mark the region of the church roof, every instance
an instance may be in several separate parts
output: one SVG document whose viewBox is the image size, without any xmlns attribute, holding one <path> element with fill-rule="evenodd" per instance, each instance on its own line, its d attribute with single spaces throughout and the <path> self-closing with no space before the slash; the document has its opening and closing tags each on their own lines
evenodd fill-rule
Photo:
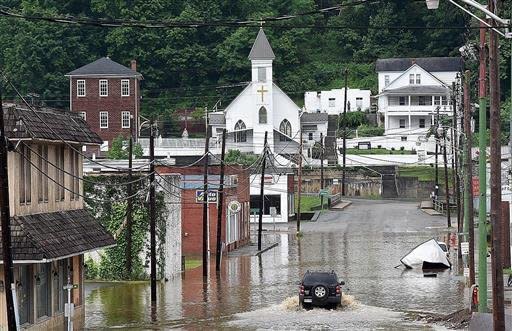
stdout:
<svg viewBox="0 0 512 331">
<path fill-rule="evenodd" d="M 134 77 L 140 77 L 141 74 L 131 69 L 116 62 L 107 57 L 103 57 L 91 63 L 85 65 L 66 74 L 66 76 L 78 76 L 101 75 L 119 76 Z"/>
<path fill-rule="evenodd" d="M 273 51 L 267 38 L 262 28 L 261 27 L 248 57 L 251 60 L 274 60 L 275 56 Z"/>
</svg>

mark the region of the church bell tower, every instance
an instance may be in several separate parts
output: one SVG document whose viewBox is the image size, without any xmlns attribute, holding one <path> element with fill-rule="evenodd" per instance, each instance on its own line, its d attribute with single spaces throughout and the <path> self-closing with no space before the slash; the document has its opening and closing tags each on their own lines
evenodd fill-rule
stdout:
<svg viewBox="0 0 512 331">
<path fill-rule="evenodd" d="M 254 153 L 261 153 L 263 148 L 264 134 L 266 130 L 268 133 L 268 144 L 273 151 L 274 132 L 273 113 L 273 86 L 272 75 L 273 73 L 272 66 L 275 56 L 262 27 L 260 29 L 248 57 L 251 62 L 252 84 L 253 107 L 251 111 L 253 115 L 253 120 L 254 136 L 253 140 L 255 144 Z"/>
</svg>

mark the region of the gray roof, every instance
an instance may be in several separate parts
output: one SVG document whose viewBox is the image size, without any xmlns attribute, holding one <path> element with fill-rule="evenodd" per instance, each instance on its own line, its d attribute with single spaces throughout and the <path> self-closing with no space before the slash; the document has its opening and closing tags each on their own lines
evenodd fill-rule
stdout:
<svg viewBox="0 0 512 331">
<path fill-rule="evenodd" d="M 116 240 L 84 209 L 49 213 L 45 213 L 23 216 L 15 216 L 11 218 L 11 228 L 13 260 L 32 260 L 55 259 L 76 255 L 89 251 L 114 245 Z M 0 256 L 2 255 L 1 244 L 0 246 Z"/>
<path fill-rule="evenodd" d="M 303 113 L 301 117 L 301 123 L 310 123 L 327 122 L 328 120 L 328 114 L 326 113 Z"/>
<path fill-rule="evenodd" d="M 417 64 L 424 69 L 430 72 L 457 72 L 462 70 L 463 66 L 463 60 L 459 57 L 431 57 L 427 58 L 401 58 L 379 59 L 376 62 L 376 72 L 392 72 L 396 71 L 401 72 L 406 70 L 416 63 Z"/>
<path fill-rule="evenodd" d="M 381 93 L 389 95 L 391 94 L 395 95 L 400 94 L 413 94 L 422 95 L 426 94 L 430 95 L 435 94 L 441 95 L 445 95 L 450 93 L 450 89 L 446 87 L 441 86 L 421 85 L 410 85 L 394 89 L 386 89 Z"/>
<path fill-rule="evenodd" d="M 209 116 L 209 124 L 212 125 L 224 125 L 225 123 L 225 117 L 224 113 L 220 113 L 211 113 Z"/>
<path fill-rule="evenodd" d="M 11 140 L 26 139 L 60 141 L 64 140 L 68 142 L 73 142 L 83 144 L 101 144 L 103 141 L 96 133 L 92 131 L 86 122 L 76 113 L 68 111 L 46 108 L 40 108 L 32 107 L 32 109 L 23 106 L 11 104 L 4 104 L 4 116 L 6 136 Z"/>
<path fill-rule="evenodd" d="M 93 62 L 83 66 L 70 72 L 65 75 L 68 76 L 90 76 L 95 75 L 112 76 L 135 77 L 139 77 L 143 75 L 133 70 L 114 61 L 107 57 L 103 57 Z"/>
<path fill-rule="evenodd" d="M 261 27 L 248 57 L 251 60 L 274 60 L 275 58 L 274 53 L 262 28 Z"/>
</svg>

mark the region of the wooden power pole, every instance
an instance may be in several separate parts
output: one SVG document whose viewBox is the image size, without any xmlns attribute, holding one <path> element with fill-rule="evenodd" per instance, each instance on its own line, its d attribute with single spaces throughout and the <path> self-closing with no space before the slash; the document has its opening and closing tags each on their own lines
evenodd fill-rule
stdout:
<svg viewBox="0 0 512 331">
<path fill-rule="evenodd" d="M 302 170 L 303 148 L 303 144 L 302 127 L 300 127 L 299 132 L 300 141 L 299 148 L 299 158 L 298 163 L 299 161 L 298 170 L 298 179 L 297 188 L 298 192 L 297 203 L 297 234 L 299 234 L 301 230 L 300 231 L 301 223 L 301 201 L 302 179 Z"/>
<path fill-rule="evenodd" d="M 344 99 L 343 122 L 343 145 L 342 168 L 342 180 L 341 195 L 344 196 L 346 195 L 345 189 L 346 173 L 346 130 L 347 126 L 346 119 L 347 105 L 348 75 L 348 69 L 345 69 L 345 82 Z"/>
<path fill-rule="evenodd" d="M 133 215 L 132 184 L 133 148 L 133 144 L 132 123 L 133 121 L 130 117 L 130 135 L 128 149 L 128 172 L 127 195 L 128 197 L 127 201 L 126 218 L 126 245 L 125 249 L 126 269 L 127 278 L 131 280 L 132 272 L 132 243 L 133 221 Z"/>
<path fill-rule="evenodd" d="M 221 165 L 220 166 L 219 193 L 218 191 L 219 196 L 218 207 L 217 216 L 218 214 L 217 223 L 217 232 L 216 255 L 216 272 L 218 273 L 220 272 L 222 248 L 222 225 L 224 206 L 223 208 L 224 192 L 225 164 L 225 158 L 226 136 L 226 129 L 224 129 L 222 135 Z"/>
<path fill-rule="evenodd" d="M 151 301 L 152 305 L 156 305 L 157 300 L 156 285 L 157 270 L 156 253 L 156 210 L 155 187 L 156 184 L 155 179 L 155 174 L 154 135 L 154 124 L 151 120 L 150 127 L 150 188 L 149 192 L 150 230 L 150 262 L 151 266 L 150 270 L 151 294 Z"/>
<path fill-rule="evenodd" d="M 447 217 L 447 227 L 450 228 L 451 226 L 450 204 L 449 185 L 448 171 L 447 152 L 447 145 L 446 132 L 447 131 L 443 130 L 443 154 L 444 164 L 445 186 L 446 205 Z"/>
<path fill-rule="evenodd" d="M 0 210 L 2 241 L 2 254 L 4 273 L 4 292 L 6 297 L 7 317 L 8 331 L 15 331 L 17 328 L 15 314 L 15 310 L 13 298 L 14 284 L 13 266 L 11 244 L 10 218 L 9 199 L 8 166 L 8 161 L 7 138 L 5 134 L 4 113 L 2 101 L 1 86 L 0 87 Z"/>
<path fill-rule="evenodd" d="M 265 173 L 267 153 L 267 137 L 268 133 L 266 130 L 265 132 L 263 150 L 263 155 L 261 175 L 260 190 L 260 208 L 259 212 L 258 233 L 258 251 L 261 251 L 262 247 L 262 225 L 263 221 L 264 201 L 264 191 Z"/>
</svg>

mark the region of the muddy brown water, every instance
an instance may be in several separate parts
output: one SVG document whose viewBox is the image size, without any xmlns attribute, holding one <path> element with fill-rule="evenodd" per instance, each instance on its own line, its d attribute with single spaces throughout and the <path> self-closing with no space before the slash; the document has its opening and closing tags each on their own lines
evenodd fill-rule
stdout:
<svg viewBox="0 0 512 331">
<path fill-rule="evenodd" d="M 422 270 L 405 270 L 401 267 L 394 268 L 408 251 L 422 241 L 432 238 L 450 242 L 450 235 L 443 227 L 445 218 L 428 216 L 417 209 L 416 203 L 358 201 L 345 212 L 328 212 L 316 223 L 304 223 L 304 237 L 297 239 L 293 233 L 266 233 L 265 241 L 279 241 L 279 246 L 265 253 L 261 257 L 251 256 L 226 257 L 223 262 L 221 275 L 217 276 L 212 270 L 210 277 L 204 283 L 201 267 L 187 271 L 158 287 L 158 307 L 151 309 L 149 284 L 99 284 L 89 283 L 86 287 L 86 329 L 153 329 L 162 330 L 175 328 L 186 329 L 270 329 L 281 330 L 288 329 L 395 330 L 439 329 L 443 327 L 412 321 L 406 317 L 406 312 L 417 311 L 447 314 L 463 308 L 466 301 L 463 280 L 454 269 L 438 272 L 437 277 L 424 277 Z M 298 306 L 298 283 L 305 270 L 335 270 L 345 282 L 343 303 L 339 310 L 314 309 L 307 312 Z"/>
</svg>

